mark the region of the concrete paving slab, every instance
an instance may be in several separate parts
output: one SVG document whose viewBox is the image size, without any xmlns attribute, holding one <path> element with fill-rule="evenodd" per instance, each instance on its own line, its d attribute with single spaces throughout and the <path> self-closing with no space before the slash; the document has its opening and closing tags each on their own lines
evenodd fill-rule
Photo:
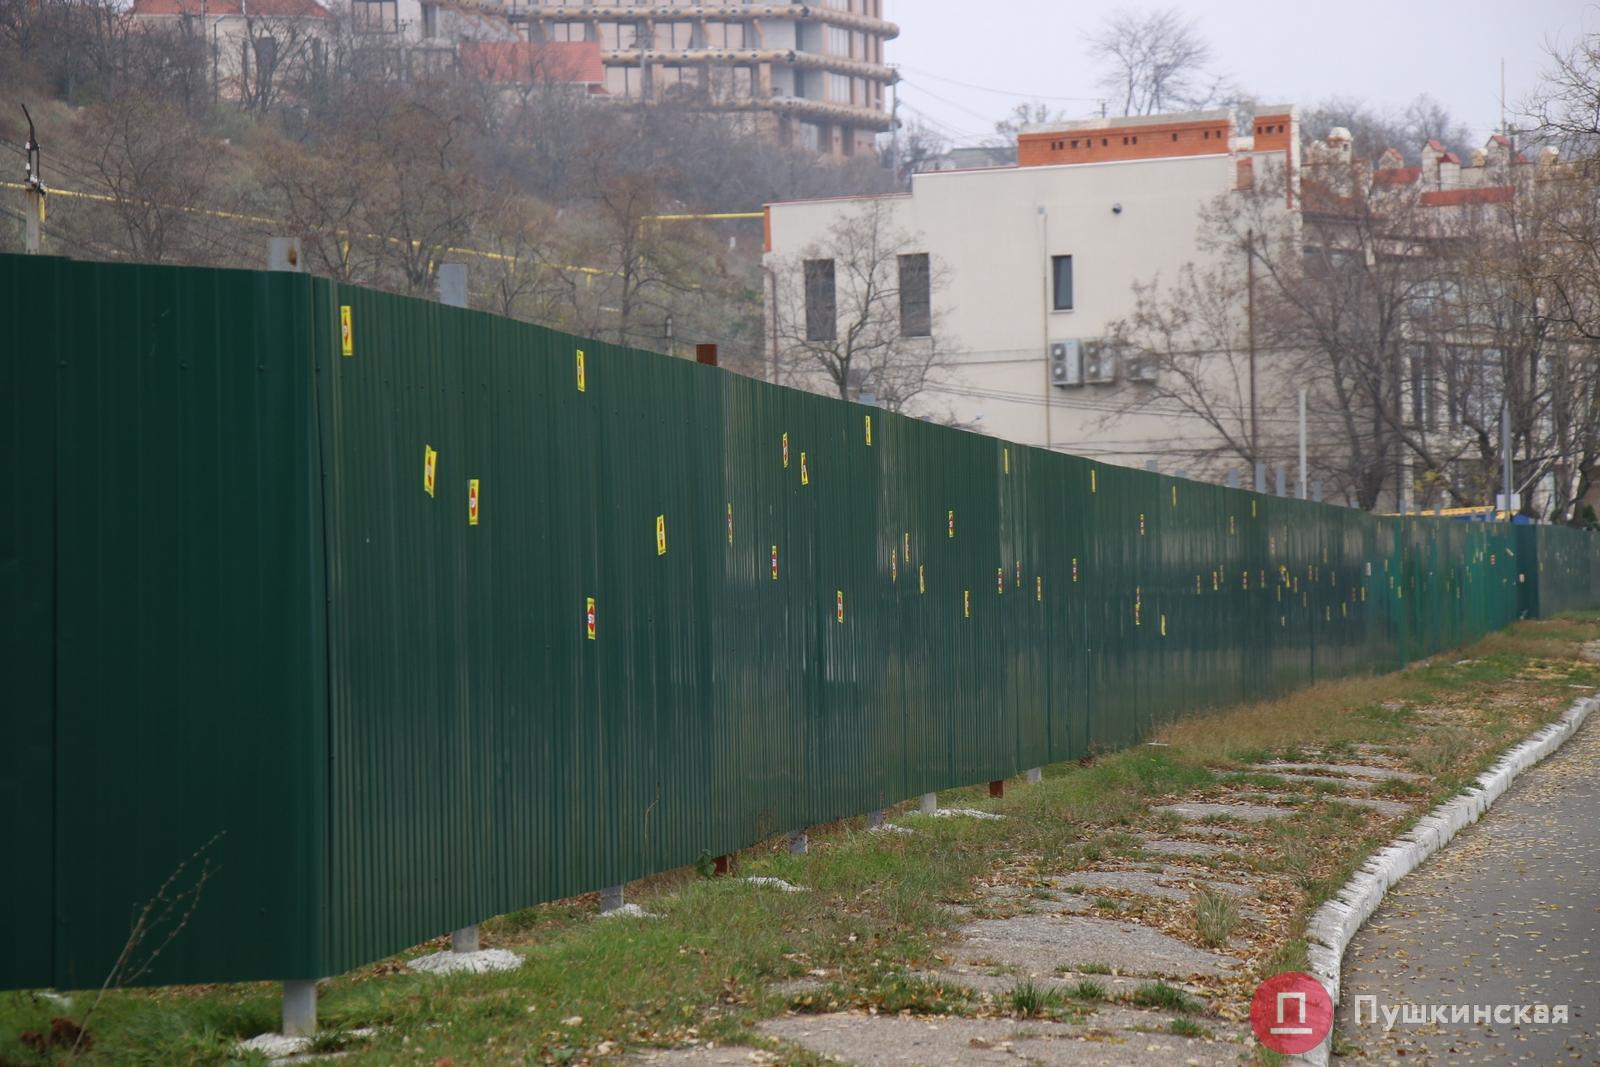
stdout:
<svg viewBox="0 0 1600 1067">
<path fill-rule="evenodd" d="M 1092 1015 L 1082 1026 L 1037 1020 L 941 1019 L 846 1014 L 784 1017 L 760 1025 L 770 1037 L 804 1046 L 813 1052 L 866 1067 L 926 1067 L 956 1064 L 1015 1066 L 1019 1062 L 1055 1067 L 1096 1067 L 1100 1065 L 1161 1064 L 1194 1064 L 1198 1067 L 1237 1063 L 1242 1046 L 1225 1040 L 1188 1039 L 1162 1033 L 1143 1033 L 1132 1027 L 1142 1025 L 1154 1031 L 1169 1024 L 1171 1017 L 1161 1013 L 1121 1013 Z"/>
<path fill-rule="evenodd" d="M 1256 773 L 1267 773 L 1287 782 L 1303 783 L 1330 786 L 1346 790 L 1370 790 L 1382 784 L 1380 780 L 1367 778 L 1343 778 L 1324 775 L 1316 775 L 1297 773 L 1282 773 L 1267 767 L 1255 767 L 1250 770 Z"/>
<path fill-rule="evenodd" d="M 1076 971 L 1011 974 L 992 974 L 989 969 L 957 963 L 936 972 L 916 972 L 913 976 L 929 981 L 957 985 L 976 992 L 1002 996 L 1010 992 L 1021 980 L 1032 980 L 1039 988 L 1069 990 L 1086 980 L 1096 983 L 1111 996 L 1126 995 L 1149 983 L 1150 979 L 1136 976 L 1090 974 Z M 1197 996 L 1205 994 L 1202 987 L 1181 981 L 1169 981 L 1175 986 Z M 1082 1002 L 1085 1008 L 1096 1007 L 1095 1002 Z"/>
<path fill-rule="evenodd" d="M 1423 776 L 1396 768 L 1360 763 L 1285 762 L 1258 764 L 1250 769 L 1265 773 L 1294 772 L 1327 772 L 1332 775 L 1383 780 L 1397 780 L 1415 782 L 1424 780 Z"/>
<path fill-rule="evenodd" d="M 1140 842 L 1145 851 L 1153 854 L 1171 856 L 1210 856 L 1222 854 L 1227 850 L 1225 846 L 1209 842 L 1201 842 L 1167 838 L 1155 838 L 1145 837 Z"/>
<path fill-rule="evenodd" d="M 1232 957 L 1196 948 L 1161 932 L 1135 923 L 1078 915 L 1025 915 L 1007 919 L 980 920 L 962 928 L 963 941 L 953 950 L 956 961 L 1015 968 L 1024 973 L 1047 973 L 1088 963 L 1106 964 L 1118 973 L 1156 977 L 1217 976 L 1232 973 L 1239 965 Z"/>
<path fill-rule="evenodd" d="M 753 1065 L 772 1064 L 779 1061 L 779 1056 L 773 1053 L 740 1046 L 695 1046 L 679 1049 L 650 1051 L 629 1058 L 628 1063 L 646 1065 L 650 1067 L 749 1067 Z"/>
<path fill-rule="evenodd" d="M 1328 798 L 1337 803 L 1361 807 L 1376 811 L 1389 817 L 1395 817 L 1405 815 L 1412 810 L 1412 805 L 1399 801 L 1372 797 L 1340 796 Z"/>
<path fill-rule="evenodd" d="M 1294 809 L 1247 803 L 1205 802 L 1185 802 L 1158 806 L 1152 810 L 1173 813 L 1186 820 L 1199 820 L 1211 817 L 1226 816 L 1249 822 L 1263 822 L 1269 819 L 1285 817 L 1294 814 Z"/>
</svg>

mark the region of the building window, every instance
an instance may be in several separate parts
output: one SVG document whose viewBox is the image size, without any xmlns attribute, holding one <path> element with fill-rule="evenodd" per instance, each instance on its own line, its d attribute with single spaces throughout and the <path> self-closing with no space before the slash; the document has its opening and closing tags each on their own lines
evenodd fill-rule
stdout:
<svg viewBox="0 0 1600 1067">
<path fill-rule="evenodd" d="M 600 43 L 603 50 L 629 50 L 637 47 L 638 33 L 638 25 L 634 23 L 600 22 L 598 26 Z"/>
<path fill-rule="evenodd" d="M 837 318 L 835 276 L 835 262 L 831 260 L 808 260 L 804 262 L 806 337 L 808 341 L 834 341 L 837 335 Z"/>
<path fill-rule="evenodd" d="M 352 22 L 357 32 L 384 33 L 393 33 L 399 30 L 397 0 L 352 0 L 351 9 Z"/>
<path fill-rule="evenodd" d="M 1072 255 L 1060 255 L 1052 257 L 1053 279 L 1053 306 L 1056 311 L 1072 310 L 1074 306 Z"/>
<path fill-rule="evenodd" d="M 899 276 L 900 331 L 905 337 L 926 337 L 931 335 L 931 287 L 930 258 L 927 253 L 902 255 L 898 256 Z"/>
</svg>

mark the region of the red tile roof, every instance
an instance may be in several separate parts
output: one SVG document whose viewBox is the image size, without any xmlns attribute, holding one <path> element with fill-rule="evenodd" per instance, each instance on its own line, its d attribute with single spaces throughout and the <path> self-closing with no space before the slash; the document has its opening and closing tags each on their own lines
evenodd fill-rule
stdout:
<svg viewBox="0 0 1600 1067">
<path fill-rule="evenodd" d="M 577 42 L 461 42 L 460 53 L 463 70 L 470 75 L 486 81 L 512 83 L 540 80 L 581 84 L 598 85 L 604 83 L 604 69 L 599 41 Z"/>
<path fill-rule="evenodd" d="M 1445 152 L 1446 150 L 1440 141 L 1436 139 L 1431 139 L 1427 141 L 1426 147 L 1436 152 Z"/>
<path fill-rule="evenodd" d="M 1421 204 L 1436 207 L 1510 202 L 1515 192 L 1511 186 L 1491 186 L 1489 187 L 1461 188 L 1424 192 L 1421 197 Z"/>
<path fill-rule="evenodd" d="M 211 17 L 239 17 L 245 15 L 264 18 L 327 18 L 331 16 L 327 8 L 314 0 L 204 0 L 204 12 Z M 202 10 L 202 0 L 134 0 L 130 13 L 135 17 L 191 15 L 199 16 Z"/>
</svg>

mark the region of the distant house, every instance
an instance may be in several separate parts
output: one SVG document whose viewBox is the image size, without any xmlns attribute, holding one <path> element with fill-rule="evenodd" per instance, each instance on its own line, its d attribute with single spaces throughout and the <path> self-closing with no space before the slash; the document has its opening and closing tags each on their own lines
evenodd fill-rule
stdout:
<svg viewBox="0 0 1600 1067">
<path fill-rule="evenodd" d="M 581 87 L 591 93 L 604 93 L 605 72 L 599 41 L 545 42 L 512 41 L 506 42 L 463 41 L 459 48 L 461 70 L 464 75 L 483 81 L 507 85 L 566 84 Z"/>
<path fill-rule="evenodd" d="M 286 75 L 324 68 L 335 21 L 330 10 L 315 0 L 135 0 L 128 13 L 136 29 L 173 31 L 192 37 L 208 54 L 217 97 L 246 103 L 263 102 L 287 80 Z"/>
</svg>

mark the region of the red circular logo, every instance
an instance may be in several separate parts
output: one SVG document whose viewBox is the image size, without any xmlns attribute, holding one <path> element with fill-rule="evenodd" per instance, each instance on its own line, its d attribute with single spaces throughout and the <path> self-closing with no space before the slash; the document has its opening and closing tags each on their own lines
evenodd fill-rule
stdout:
<svg viewBox="0 0 1600 1067">
<path fill-rule="evenodd" d="M 1269 1049 L 1284 1054 L 1301 1054 L 1320 1045 L 1332 1029 L 1333 1009 L 1331 999 L 1320 982 L 1312 976 L 1298 972 L 1285 972 L 1263 982 L 1254 993 L 1251 1008 L 1251 1023 L 1258 1040 Z"/>
</svg>

